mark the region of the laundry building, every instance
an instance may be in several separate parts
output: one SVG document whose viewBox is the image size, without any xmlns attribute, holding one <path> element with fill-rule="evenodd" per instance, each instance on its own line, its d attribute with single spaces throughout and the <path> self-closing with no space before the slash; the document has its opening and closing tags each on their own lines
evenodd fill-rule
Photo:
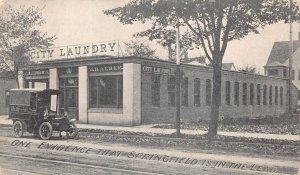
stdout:
<svg viewBox="0 0 300 175">
<path fill-rule="evenodd" d="M 37 87 L 59 89 L 64 92 L 63 98 L 61 98 L 61 104 L 65 104 L 67 111 L 81 122 L 85 123 L 127 126 L 131 126 L 143 124 L 170 122 L 174 122 L 176 111 L 175 103 L 176 99 L 175 94 L 175 73 L 176 66 L 174 62 L 135 57 L 102 56 L 98 55 L 92 56 L 83 56 L 76 58 L 53 59 L 23 68 L 20 73 L 19 81 L 21 88 L 33 88 Z M 288 112 L 288 97 L 287 92 L 288 86 L 286 78 L 282 77 L 257 75 L 228 70 L 223 70 L 222 75 L 222 96 L 221 100 L 220 115 L 231 117 L 255 117 L 271 115 L 280 115 Z M 197 65 L 181 64 L 181 70 L 185 73 L 182 78 L 181 93 L 181 120 L 191 122 L 209 119 L 212 93 L 212 77 L 213 71 L 211 67 Z M 294 96 L 293 103 L 293 109 L 297 108 L 297 97 Z M 297 93 L 297 88 L 293 86 L 293 93 Z"/>
</svg>

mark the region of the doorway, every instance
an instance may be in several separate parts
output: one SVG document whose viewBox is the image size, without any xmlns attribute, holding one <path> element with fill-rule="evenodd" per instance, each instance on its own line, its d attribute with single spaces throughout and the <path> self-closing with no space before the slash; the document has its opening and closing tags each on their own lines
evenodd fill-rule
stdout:
<svg viewBox="0 0 300 175">
<path fill-rule="evenodd" d="M 61 78 L 59 79 L 60 83 L 59 89 L 63 92 L 63 95 L 61 99 L 60 105 L 67 113 L 68 111 L 69 119 L 76 118 L 74 119 L 78 120 L 78 77 L 70 77 L 68 78 Z"/>
</svg>

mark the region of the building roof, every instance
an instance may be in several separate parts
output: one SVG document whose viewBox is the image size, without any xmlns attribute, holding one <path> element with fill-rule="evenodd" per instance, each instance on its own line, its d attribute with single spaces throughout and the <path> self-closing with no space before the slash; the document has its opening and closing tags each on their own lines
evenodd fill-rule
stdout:
<svg viewBox="0 0 300 175">
<path fill-rule="evenodd" d="M 222 69 L 225 70 L 232 70 L 236 71 L 236 69 L 234 65 L 234 63 L 222 63 Z"/>
<path fill-rule="evenodd" d="M 280 42 L 274 42 L 273 47 L 270 53 L 268 60 L 266 64 L 266 66 L 279 66 L 278 63 L 280 63 L 282 67 L 284 64 L 289 57 L 289 41 L 282 41 Z M 293 52 L 295 52 L 300 46 L 300 40 L 297 40 L 293 41 Z M 277 63 L 273 64 L 275 63 L 273 62 L 279 62 Z"/>
</svg>

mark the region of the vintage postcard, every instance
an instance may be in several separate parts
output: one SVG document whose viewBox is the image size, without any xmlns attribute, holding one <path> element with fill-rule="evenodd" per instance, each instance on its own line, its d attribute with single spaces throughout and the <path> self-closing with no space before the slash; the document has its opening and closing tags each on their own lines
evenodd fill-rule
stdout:
<svg viewBox="0 0 300 175">
<path fill-rule="evenodd" d="M 300 175 L 300 15 L 299 2 L 295 0 L 63 0 L 0 0 L 0 175 L 70 175 L 151 174 L 248 175 L 259 174 L 268 175 Z"/>
</svg>

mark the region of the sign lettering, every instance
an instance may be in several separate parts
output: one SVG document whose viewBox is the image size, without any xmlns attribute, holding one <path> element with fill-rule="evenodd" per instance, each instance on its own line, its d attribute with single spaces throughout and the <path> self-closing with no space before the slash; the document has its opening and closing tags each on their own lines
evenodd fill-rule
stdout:
<svg viewBox="0 0 300 175">
<path fill-rule="evenodd" d="M 70 46 L 64 46 L 60 47 L 50 48 L 46 50 L 34 50 L 29 53 L 29 55 L 33 60 L 36 59 L 40 60 L 47 59 L 51 59 L 72 58 L 83 57 L 94 56 L 107 55 L 118 56 L 119 45 L 118 45 L 117 41 L 111 41 L 109 42 L 105 42 L 89 44 L 85 44 Z"/>
<path fill-rule="evenodd" d="M 98 65 L 89 67 L 89 72 L 91 73 L 98 72 L 96 73 L 103 72 L 121 72 L 123 69 L 123 65 L 121 64 L 117 64 L 113 65 Z"/>
<path fill-rule="evenodd" d="M 171 71 L 169 70 L 171 69 L 158 67 L 152 66 L 142 66 L 142 71 L 143 73 L 147 73 L 162 74 L 170 74 Z"/>
<path fill-rule="evenodd" d="M 29 76 L 40 75 L 49 75 L 49 70 L 31 70 L 29 71 L 24 71 L 24 75 L 26 76 L 31 75 Z"/>
</svg>

